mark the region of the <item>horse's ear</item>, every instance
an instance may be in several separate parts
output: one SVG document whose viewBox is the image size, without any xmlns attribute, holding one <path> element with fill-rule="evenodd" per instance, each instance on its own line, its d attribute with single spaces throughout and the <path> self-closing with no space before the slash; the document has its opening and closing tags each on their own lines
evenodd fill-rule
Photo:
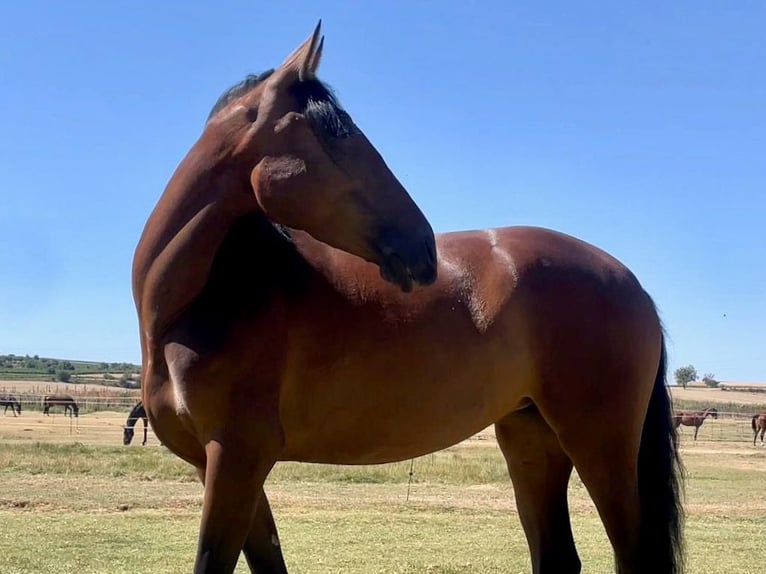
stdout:
<svg viewBox="0 0 766 574">
<path fill-rule="evenodd" d="M 282 96 L 286 90 L 297 81 L 303 81 L 314 78 L 321 59 L 324 40 L 320 35 L 321 19 L 310 38 L 298 47 L 268 79 L 263 91 L 259 105 L 258 121 L 256 122 L 258 126 L 289 111 L 285 106 Z"/>
<path fill-rule="evenodd" d="M 311 36 L 287 58 L 277 71 L 279 75 L 288 75 L 297 74 L 297 80 L 302 81 L 313 78 L 320 63 L 324 40 L 324 38 L 320 37 L 321 23 L 320 19 Z"/>
</svg>

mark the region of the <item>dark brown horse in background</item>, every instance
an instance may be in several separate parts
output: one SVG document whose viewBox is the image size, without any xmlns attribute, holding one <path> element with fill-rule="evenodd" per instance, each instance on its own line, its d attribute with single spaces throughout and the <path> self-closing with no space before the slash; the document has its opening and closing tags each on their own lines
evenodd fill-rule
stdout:
<svg viewBox="0 0 766 574">
<path fill-rule="evenodd" d="M 70 417 L 74 416 L 76 419 L 79 415 L 79 407 L 77 403 L 71 395 L 60 393 L 62 394 L 56 394 L 46 395 L 43 400 L 43 414 L 49 416 L 49 410 L 53 407 L 63 407 L 65 417 L 68 413 Z"/>
<path fill-rule="evenodd" d="M 15 417 L 21 414 L 21 404 L 15 396 L 11 394 L 2 394 L 0 397 L 0 406 L 4 406 L 4 416 L 7 412 L 8 408 L 11 408 L 12 413 Z"/>
<path fill-rule="evenodd" d="M 131 444 L 134 436 L 134 428 L 140 418 L 141 420 L 142 418 L 144 427 L 143 440 L 142 445 L 146 445 L 147 441 L 148 423 L 148 418 L 142 402 L 140 400 L 129 413 L 124 430 L 123 442 L 126 446 Z"/>
<path fill-rule="evenodd" d="M 677 428 L 681 425 L 695 427 L 694 434 L 694 439 L 696 442 L 699 429 L 707 417 L 709 416 L 714 419 L 718 419 L 718 413 L 717 409 L 712 407 L 701 411 L 695 412 L 681 411 L 673 415 L 673 419 L 674 427 Z"/>
<path fill-rule="evenodd" d="M 177 169 L 145 227 L 134 257 L 133 290 L 139 318 L 143 363 L 142 401 L 157 437 L 177 455 L 197 467 L 206 489 L 194 572 L 232 573 L 241 549 L 254 572 L 286 573 L 277 530 L 262 484 L 277 460 L 343 464 L 378 464 L 413 458 L 456 444 L 493 423 L 508 466 L 535 573 L 575 573 L 581 570 L 569 520 L 566 489 L 574 466 L 592 496 L 613 547 L 619 574 L 674 573 L 682 571 L 682 516 L 678 452 L 667 387 L 663 333 L 654 304 L 632 273 L 607 253 L 576 239 L 549 230 L 523 227 L 433 235 L 429 223 L 373 147 L 316 74 L 323 48 L 317 31 L 276 70 L 247 79 L 224 94 L 215 105 L 198 141 Z"/>
<path fill-rule="evenodd" d="M 753 416 L 751 422 L 751 426 L 754 433 L 753 444 L 755 447 L 756 443 L 756 439 L 760 431 L 761 442 L 764 443 L 764 435 L 766 432 L 766 413 L 761 413 Z"/>
</svg>

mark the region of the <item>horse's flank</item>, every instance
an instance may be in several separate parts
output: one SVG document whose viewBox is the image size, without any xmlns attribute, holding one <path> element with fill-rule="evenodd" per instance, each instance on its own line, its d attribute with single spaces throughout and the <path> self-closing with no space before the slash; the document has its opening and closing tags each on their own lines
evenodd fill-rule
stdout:
<svg viewBox="0 0 766 574">
<path fill-rule="evenodd" d="M 546 325 L 529 323 L 529 313 L 547 313 L 536 301 L 540 290 L 559 290 L 554 276 L 567 274 L 571 283 L 564 288 L 573 292 L 581 290 L 584 311 L 595 302 L 586 300 L 586 291 L 594 288 L 602 304 L 610 304 L 605 285 L 623 293 L 636 283 L 633 276 L 607 255 L 563 234 L 532 228 L 511 228 L 437 235 L 439 278 L 434 286 L 405 295 L 379 280 L 373 267 L 316 242 L 304 234 L 295 234 L 298 250 L 316 273 L 307 283 L 304 298 L 292 299 L 286 309 L 289 346 L 284 350 L 285 376 L 281 387 L 280 418 L 285 436 L 284 458 L 335 463 L 379 463 L 413 457 L 452 445 L 549 391 L 531 376 L 539 359 L 530 349 L 530 337 L 548 339 Z M 650 302 L 637 290 L 634 306 L 650 306 Z M 355 411 L 351 417 L 345 402 L 354 396 Z M 495 384 L 501 368 L 506 385 Z M 431 438 L 424 429 L 439 428 Z M 452 416 L 455 408 L 460 408 L 460 417 Z"/>
<path fill-rule="evenodd" d="M 630 273 L 610 256 L 580 241 L 558 233 L 534 228 L 513 228 L 445 234 L 437 237 L 440 267 L 437 284 L 405 295 L 380 279 L 375 266 L 323 244 L 300 232 L 292 232 L 293 242 L 250 219 L 234 229 L 223 247 L 205 291 L 182 319 L 183 338 L 171 332 L 164 351 L 172 368 L 176 406 L 194 407 L 185 376 L 193 371 L 195 378 L 240 354 L 262 365 L 261 352 L 279 360 L 280 423 L 284 433 L 283 459 L 360 464 L 405 459 L 453 444 L 550 391 L 531 376 L 540 357 L 529 350 L 531 336 L 547 347 L 553 331 L 566 338 L 564 328 L 579 331 L 580 324 L 546 326 L 545 321 L 559 321 L 553 314 L 556 307 L 536 302 L 558 290 L 581 302 L 582 322 L 601 318 L 597 305 L 612 309 L 614 317 L 651 310 L 651 304 Z M 214 404 L 217 386 L 206 384 L 205 403 Z M 264 234 L 268 235 L 271 256 L 263 249 Z M 462 413 L 443 426 L 456 407 Z M 495 384 L 501 368 L 506 385 Z M 627 295 L 633 299 L 630 305 L 620 303 Z M 431 438 L 425 428 L 439 428 Z M 347 408 L 351 396 L 355 405 L 352 413 Z M 583 344 L 595 344 L 578 334 Z M 192 343 L 188 333 L 199 333 Z M 453 357 L 466 357 L 456 365 Z"/>
</svg>

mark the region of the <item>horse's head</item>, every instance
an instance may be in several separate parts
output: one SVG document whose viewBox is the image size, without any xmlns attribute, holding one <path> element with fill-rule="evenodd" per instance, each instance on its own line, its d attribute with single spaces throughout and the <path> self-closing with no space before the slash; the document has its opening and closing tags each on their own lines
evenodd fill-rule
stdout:
<svg viewBox="0 0 766 574">
<path fill-rule="evenodd" d="M 237 177 L 247 178 L 260 210 L 275 223 L 307 232 L 319 240 L 377 264 L 383 278 L 409 292 L 414 283 L 428 285 L 436 279 L 435 242 L 430 224 L 373 146 L 340 105 L 330 90 L 315 77 L 322 53 L 324 39 L 319 37 L 319 24 L 311 37 L 288 57 L 278 69 L 256 77 L 250 77 L 224 94 L 213 109 L 202 137 L 215 138 L 216 148 Z"/>
<path fill-rule="evenodd" d="M 708 411 L 709 414 L 712 418 L 717 420 L 718 418 L 718 412 L 716 408 L 709 408 Z"/>
<path fill-rule="evenodd" d="M 123 443 L 125 446 L 130 445 L 134 436 L 134 429 L 131 427 L 125 426 L 124 428 Z"/>
</svg>

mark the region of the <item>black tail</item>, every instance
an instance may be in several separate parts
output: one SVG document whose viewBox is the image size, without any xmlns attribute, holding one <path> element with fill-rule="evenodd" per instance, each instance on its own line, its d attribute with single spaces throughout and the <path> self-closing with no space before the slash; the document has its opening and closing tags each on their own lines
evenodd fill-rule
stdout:
<svg viewBox="0 0 766 574">
<path fill-rule="evenodd" d="M 677 433 L 673 424 L 671 401 L 666 385 L 666 350 L 663 336 L 661 357 L 643 428 L 638 463 L 638 478 L 641 512 L 641 532 L 638 552 L 643 564 L 640 571 L 667 574 L 678 574 L 684 571 L 684 552 L 683 535 L 684 513 L 682 504 L 683 488 L 683 467 L 679 457 Z"/>
<path fill-rule="evenodd" d="M 758 432 L 757 431 L 756 419 L 758 418 L 758 415 L 757 414 L 752 417 L 751 425 L 754 432 Z"/>
</svg>

